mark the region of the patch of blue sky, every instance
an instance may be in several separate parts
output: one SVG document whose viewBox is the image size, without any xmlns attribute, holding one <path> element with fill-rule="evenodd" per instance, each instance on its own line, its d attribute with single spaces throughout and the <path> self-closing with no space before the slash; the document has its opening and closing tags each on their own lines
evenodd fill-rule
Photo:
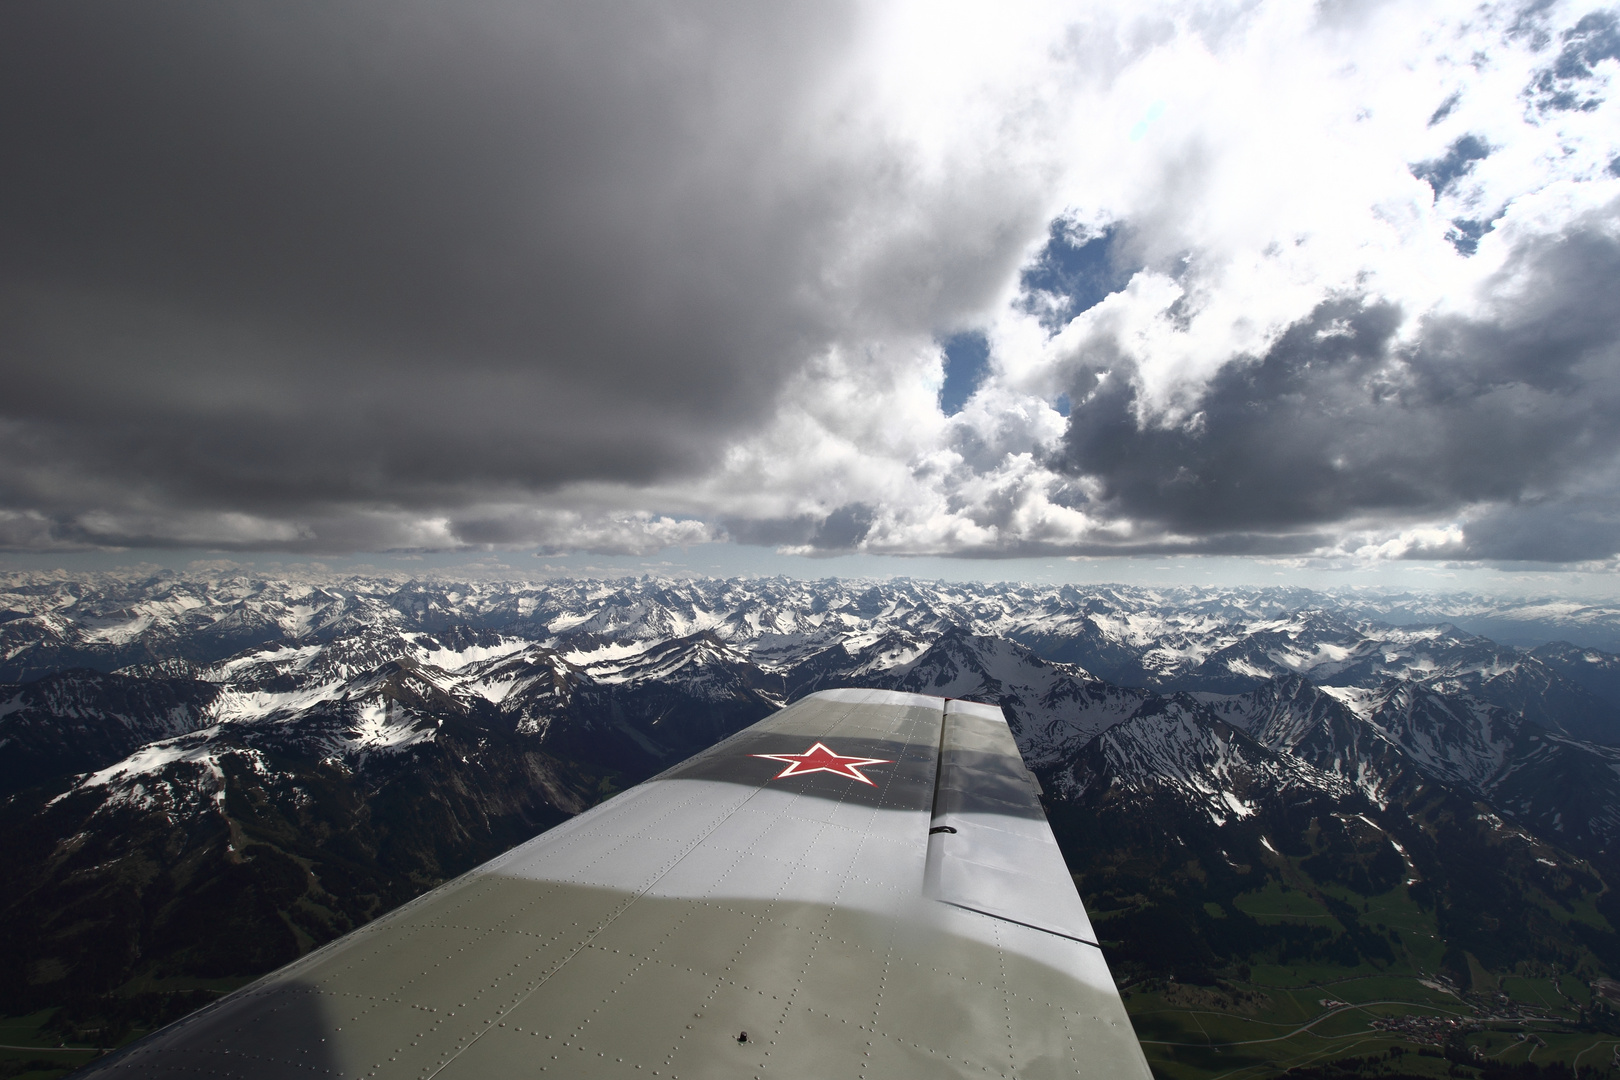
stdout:
<svg viewBox="0 0 1620 1080">
<path fill-rule="evenodd" d="M 1435 198 L 1439 198 L 1459 179 L 1470 173 L 1477 162 L 1488 157 L 1492 150 L 1489 144 L 1476 135 L 1463 135 L 1453 142 L 1443 157 L 1410 165 L 1412 174 L 1430 185 Z"/>
<path fill-rule="evenodd" d="M 1095 234 L 1080 233 L 1060 218 L 1050 226 L 1048 241 L 1038 256 L 1021 274 L 1022 309 L 1038 316 L 1044 328 L 1054 331 L 1125 286 L 1140 267 L 1123 264 L 1120 258 L 1121 227 L 1115 224 Z"/>
<path fill-rule="evenodd" d="M 1432 127 L 1439 123 L 1452 114 L 1461 98 L 1460 93 L 1453 93 L 1442 102 L 1431 115 L 1428 121 L 1428 126 Z"/>
<path fill-rule="evenodd" d="M 942 343 L 945 357 L 944 378 L 939 397 L 941 410 L 947 416 L 959 413 L 983 381 L 989 370 L 989 344 L 984 332 L 970 331 L 953 335 Z"/>
<path fill-rule="evenodd" d="M 1462 219 L 1451 220 L 1451 228 L 1447 231 L 1446 238 L 1461 255 L 1470 257 L 1477 253 L 1480 238 L 1495 229 L 1495 219 L 1488 220 Z"/>
<path fill-rule="evenodd" d="M 1610 11 L 1598 10 L 1585 15 L 1574 27 L 1563 34 L 1564 45 L 1553 65 L 1541 72 L 1533 87 L 1541 110 L 1590 111 L 1597 109 L 1604 99 L 1597 92 L 1601 87 L 1594 67 L 1604 61 L 1620 60 L 1620 16 Z"/>
</svg>

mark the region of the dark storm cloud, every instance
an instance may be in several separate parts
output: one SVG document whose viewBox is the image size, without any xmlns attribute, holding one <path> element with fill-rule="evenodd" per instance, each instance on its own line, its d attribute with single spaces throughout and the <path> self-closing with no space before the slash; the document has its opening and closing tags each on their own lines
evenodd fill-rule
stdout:
<svg viewBox="0 0 1620 1080">
<path fill-rule="evenodd" d="M 524 497 L 574 480 L 641 483 L 704 469 L 726 439 L 767 413 L 786 372 L 842 333 L 897 309 L 928 329 L 933 295 L 984 288 L 1018 249 L 1016 230 L 974 280 L 938 276 L 906 295 L 850 298 L 870 282 L 829 283 L 825 265 L 856 200 L 895 197 L 894 165 L 879 154 L 842 155 L 799 126 L 828 61 L 847 43 L 850 15 L 842 5 L 473 3 L 453 5 L 347 0 L 263 5 L 232 0 L 17 0 L 0 7 L 0 286 L 0 502 L 29 546 L 43 519 L 54 542 L 177 542 L 187 513 L 242 514 L 243 544 L 294 532 L 307 547 L 409 544 L 386 517 Z M 508 535 L 512 525 L 467 522 L 480 535 Z"/>
<path fill-rule="evenodd" d="M 1167 428 L 1137 422 L 1138 399 L 1128 364 L 1092 362 L 1070 393 L 1076 405 L 1057 461 L 1068 471 L 1098 478 L 1108 510 L 1191 540 L 1184 547 L 1231 550 L 1232 539 L 1261 534 L 1298 537 L 1295 550 L 1308 550 L 1327 526 L 1426 519 L 1474 508 L 1466 553 L 1472 557 L 1563 560 L 1606 557 L 1620 550 L 1619 514 L 1612 493 L 1620 430 L 1620 242 L 1595 219 L 1562 235 L 1523 242 L 1493 285 L 1492 319 L 1431 318 L 1412 344 L 1395 341 L 1402 314 L 1391 304 L 1353 296 L 1327 302 L 1286 332 L 1264 357 L 1232 361 L 1210 382 L 1193 423 Z"/>
<path fill-rule="evenodd" d="M 691 423 L 736 424 L 767 394 L 805 319 L 779 309 L 770 328 L 731 310 L 756 298 L 727 296 L 714 285 L 740 262 L 765 292 L 792 279 L 793 219 L 763 220 L 775 244 L 714 229 L 718 201 L 736 197 L 736 176 L 690 173 L 690 144 L 742 134 L 700 130 L 705 92 L 792 93 L 793 71 L 762 81 L 747 70 L 694 71 L 680 19 L 627 8 L 461 8 L 379 4 L 20 3 L 0 14 L 0 86 L 9 164 L 0 181 L 0 272 L 5 283 L 6 412 L 51 459 L 83 460 L 93 475 L 154 485 L 178 500 L 277 510 L 323 500 L 440 498 L 462 483 L 542 485 L 589 475 L 640 479 L 700 456 Z M 767 42 L 837 35 L 836 16 L 800 25 L 738 12 L 714 24 Z"/>
<path fill-rule="evenodd" d="M 1491 508 L 1467 525 L 1468 542 L 1462 554 L 1494 559 L 1559 562 L 1611 559 L 1620 549 L 1620 499 L 1615 496 L 1617 477 L 1611 473 L 1602 484 L 1590 484 L 1574 498 L 1550 499 L 1532 498 Z"/>
<path fill-rule="evenodd" d="M 810 542 L 816 549 L 824 551 L 836 551 L 851 550 L 868 534 L 876 517 L 876 508 L 856 503 L 842 506 L 836 509 L 822 521 Z"/>
<path fill-rule="evenodd" d="M 843 554 L 855 549 L 870 532 L 878 513 L 877 508 L 861 503 L 850 503 L 838 507 L 824 515 L 807 514 L 791 518 L 773 519 L 732 519 L 725 522 L 727 534 L 734 540 L 740 543 L 797 549 L 807 554 L 826 555 Z"/>
</svg>

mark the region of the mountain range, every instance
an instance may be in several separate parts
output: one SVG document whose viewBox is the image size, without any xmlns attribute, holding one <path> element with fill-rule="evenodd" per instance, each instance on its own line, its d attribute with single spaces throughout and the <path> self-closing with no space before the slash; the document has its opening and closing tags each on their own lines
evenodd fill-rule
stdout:
<svg viewBox="0 0 1620 1080">
<path fill-rule="evenodd" d="M 1181 589 L 776 579 L 510 582 L 182 575 L 13 575 L 0 580 L 0 851 L 14 883 L 0 908 L 0 1013 L 19 1017 L 50 1009 L 51 1030 L 102 1046 L 187 1011 L 819 688 L 859 684 L 1000 703 L 1045 793 L 1050 818 L 1123 976 L 1231 977 L 1240 956 L 1294 947 L 1354 964 L 1395 963 L 1394 939 L 1361 925 L 1334 888 L 1408 894 L 1427 906 L 1447 946 L 1431 957 L 1400 946 L 1414 966 L 1453 980 L 1533 962 L 1620 975 L 1620 915 L 1604 916 L 1620 850 L 1620 658 L 1596 645 L 1614 640 L 1620 611 L 1568 604 L 1275 589 Z M 1267 876 L 1318 892 L 1332 932 L 1259 934 L 1232 901 Z M 1166 918 L 1174 922 L 1189 955 L 1159 955 Z M 1506 645 L 1462 627 L 1517 626 L 1522 641 Z M 1499 866 L 1498 880 L 1480 878 L 1469 859 Z M 1165 889 L 1195 862 L 1202 878 Z"/>
</svg>

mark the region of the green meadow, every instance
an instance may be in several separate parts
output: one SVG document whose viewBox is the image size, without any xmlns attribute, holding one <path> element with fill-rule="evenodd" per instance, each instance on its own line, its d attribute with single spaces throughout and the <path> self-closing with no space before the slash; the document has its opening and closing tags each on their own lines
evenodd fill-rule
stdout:
<svg viewBox="0 0 1620 1080">
<path fill-rule="evenodd" d="M 1332 800 L 1288 806 L 1238 822 L 1215 823 L 1165 802 L 1153 808 L 1055 803 L 1047 808 L 1151 1066 L 1162 1080 L 1249 1080 L 1289 1073 L 1298 1080 L 1347 1080 L 1352 1077 L 1444 1077 L 1461 1080 L 1565 1080 L 1574 1075 L 1620 1078 L 1620 1016 L 1592 988 L 1599 979 L 1620 978 L 1620 900 L 1596 866 L 1517 835 L 1465 798 L 1421 790 L 1410 803 L 1349 813 Z"/>
</svg>

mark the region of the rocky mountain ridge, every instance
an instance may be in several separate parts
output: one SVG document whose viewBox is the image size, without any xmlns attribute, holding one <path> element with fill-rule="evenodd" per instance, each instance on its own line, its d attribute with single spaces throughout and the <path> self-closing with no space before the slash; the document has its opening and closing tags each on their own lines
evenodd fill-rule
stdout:
<svg viewBox="0 0 1620 1080">
<path fill-rule="evenodd" d="M 331 576 L 308 581 L 247 576 L 0 574 L 0 681 L 13 682 L 79 665 L 105 670 L 170 659 L 205 665 L 268 644 L 335 640 L 357 630 L 436 633 L 453 627 L 495 632 L 589 652 L 710 632 L 767 670 L 784 670 L 837 643 L 857 650 L 889 634 L 916 642 L 950 626 L 1017 641 L 1047 659 L 1075 663 L 1112 683 L 1163 689 L 1223 689 L 1202 683 L 1293 671 L 1319 681 L 1349 681 L 1422 672 L 1435 649 L 1452 654 L 1452 678 L 1494 671 L 1491 655 L 1457 652 L 1468 640 L 1515 657 L 1524 651 L 1499 647 L 1457 627 L 1488 619 L 1538 627 L 1538 643 L 1579 641 L 1530 651 L 1543 665 L 1606 701 L 1618 700 L 1620 678 L 1598 639 L 1620 641 L 1620 608 L 1548 601 L 1493 603 L 1472 597 L 1322 593 L 1290 588 L 1170 588 L 982 583 L 763 579 L 498 581 L 401 580 L 363 576 Z"/>
</svg>

